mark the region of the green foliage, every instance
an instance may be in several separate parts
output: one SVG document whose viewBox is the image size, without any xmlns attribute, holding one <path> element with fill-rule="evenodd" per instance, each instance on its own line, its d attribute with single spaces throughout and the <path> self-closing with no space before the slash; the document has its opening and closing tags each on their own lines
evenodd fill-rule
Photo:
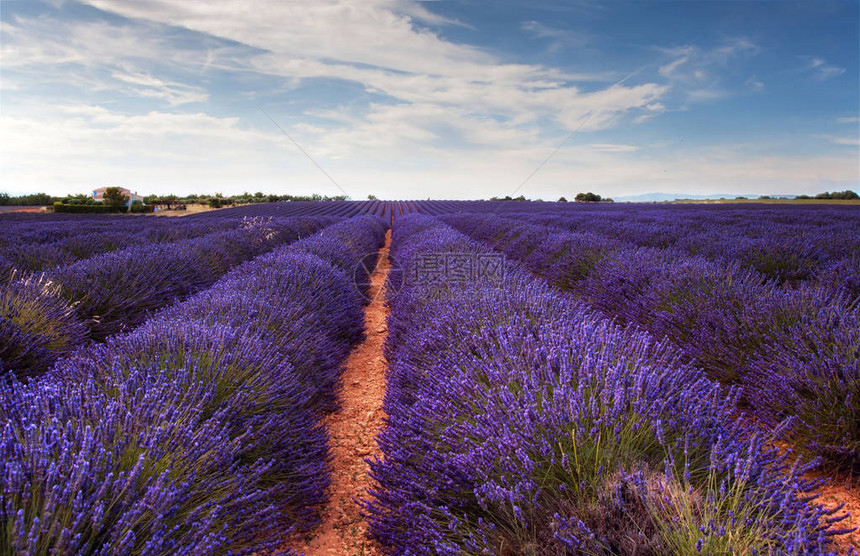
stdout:
<svg viewBox="0 0 860 556">
<path fill-rule="evenodd" d="M 15 197 L 11 196 L 7 193 L 0 193 L 0 206 L 49 206 L 60 198 L 50 196 L 45 193 L 40 193 L 17 196 Z"/>
<path fill-rule="evenodd" d="M 557 202 L 564 203 L 568 202 L 567 201 L 567 199 L 563 196 L 559 198 Z"/>
<path fill-rule="evenodd" d="M 371 201 L 375 201 L 379 199 L 375 196 L 376 195 L 370 194 L 367 197 L 367 199 Z"/>
<path fill-rule="evenodd" d="M 349 197 L 345 195 L 331 196 L 324 196 L 317 194 L 306 196 L 267 194 L 262 192 L 258 192 L 251 194 L 246 191 L 239 195 L 225 196 L 221 194 L 216 194 L 214 198 L 218 199 L 220 203 L 219 207 L 235 205 L 262 203 L 302 201 L 338 201 L 349 200 Z M 212 196 L 206 195 L 189 195 L 177 199 L 178 201 L 188 203 L 198 202 L 207 203 L 212 207 Z M 168 199 L 168 197 L 161 197 L 161 199 Z"/>
<path fill-rule="evenodd" d="M 73 195 L 69 195 L 62 199 L 62 204 L 79 205 L 102 205 L 91 196 L 93 195 L 81 194 L 75 194 Z"/>
<path fill-rule="evenodd" d="M 120 187 L 109 187 L 104 190 L 103 197 L 104 203 L 116 207 L 123 206 L 129 201 L 129 197 L 121 192 Z"/>
<path fill-rule="evenodd" d="M 61 213 L 88 213 L 103 214 L 120 212 L 124 213 L 128 211 L 128 207 L 124 206 L 113 206 L 105 204 L 66 204 L 58 201 L 53 204 L 54 212 Z"/>
<path fill-rule="evenodd" d="M 135 213 L 142 213 L 153 212 L 154 206 L 148 205 L 144 205 L 140 200 L 135 200 L 131 202 L 130 212 Z"/>
<path fill-rule="evenodd" d="M 575 201 L 580 202 L 613 202 L 612 198 L 604 198 L 597 194 L 590 192 L 585 193 L 578 193 L 575 198 Z"/>
<path fill-rule="evenodd" d="M 524 195 L 521 195 L 515 198 L 514 198 L 509 195 L 502 198 L 498 197 L 493 197 L 489 200 L 496 201 L 528 201 L 528 199 L 526 199 Z"/>
<path fill-rule="evenodd" d="M 860 198 L 857 193 L 851 190 L 846 190 L 841 192 L 828 192 L 820 193 L 815 196 L 815 199 L 821 199 L 844 200 L 851 200 Z"/>
</svg>

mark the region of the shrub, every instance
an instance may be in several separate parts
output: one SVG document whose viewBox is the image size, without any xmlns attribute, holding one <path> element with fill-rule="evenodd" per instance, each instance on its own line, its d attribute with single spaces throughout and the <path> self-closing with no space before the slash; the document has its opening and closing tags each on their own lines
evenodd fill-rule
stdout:
<svg viewBox="0 0 860 556">
<path fill-rule="evenodd" d="M 243 438 L 233 435 L 229 415 L 246 402 L 246 395 L 235 396 L 219 402 L 215 386 L 201 379 L 208 374 L 190 360 L 167 371 L 154 366 L 122 367 L 121 363 L 109 363 L 108 382 L 98 385 L 91 378 L 82 382 L 40 381 L 27 386 L 0 384 L 0 420 L 4 427 L 0 471 L 5 479 L 0 544 L 22 553 L 164 553 L 209 554 L 258 541 L 279 524 L 278 516 L 257 485 L 272 464 L 264 459 L 246 463 L 235 455 L 253 448 L 260 440 L 251 428 Z"/>
<path fill-rule="evenodd" d="M 105 204 L 79 205 L 69 204 L 65 204 L 61 202 L 55 202 L 53 206 L 54 208 L 54 212 L 65 213 L 84 213 L 103 214 L 121 212 L 119 213 L 124 213 L 128 211 L 128 207 L 124 206 L 116 206 Z"/>
<path fill-rule="evenodd" d="M 361 308 L 358 292 L 341 270 L 312 253 L 313 237 L 303 247 L 290 246 L 244 264 L 220 280 L 215 287 L 151 319 L 133 332 L 109 338 L 103 345 L 92 345 L 57 363 L 50 374 L 25 386 L 15 381 L 0 384 L 0 476 L 5 477 L 0 515 L 0 546 L 28 554 L 77 553 L 215 554 L 275 552 L 285 537 L 305 530 L 318 522 L 318 507 L 325 499 L 329 478 L 327 441 L 317 401 L 320 388 L 334 388 L 319 377 L 337 373 L 357 328 L 361 331 Z M 338 235 L 356 246 L 371 242 L 375 231 L 356 218 L 339 226 Z M 316 362 L 326 361 L 327 368 L 309 368 L 305 356 Z M 294 228 L 309 228 L 314 221 L 292 221 Z M 249 233 L 263 233 L 256 224 Z"/>
<path fill-rule="evenodd" d="M 319 220 L 298 218 L 279 221 L 264 229 L 254 226 L 209 234 L 204 236 L 168 244 L 156 244 L 114 253 L 101 254 L 59 269 L 54 274 L 54 278 L 61 286 L 66 298 L 77 304 L 79 313 L 90 322 L 92 338 L 101 339 L 134 327 L 142 323 L 148 313 L 210 285 L 233 266 L 282 244 L 295 240 L 299 234 L 321 226 Z"/>
<path fill-rule="evenodd" d="M 751 366 L 751 371 L 745 381 L 747 396 L 757 410 L 757 415 L 770 426 L 789 416 L 797 416 L 801 420 L 794 432 L 797 440 L 796 445 L 810 454 L 825 456 L 832 465 L 860 472 L 860 306 L 850 308 L 840 302 L 820 303 L 818 312 L 798 322 L 769 346 Z"/>
<path fill-rule="evenodd" d="M 0 285 L 0 370 L 12 371 L 20 376 L 32 376 L 43 372 L 59 357 L 69 352 L 83 342 L 86 335 L 86 327 L 78 317 L 73 307 L 62 297 L 59 287 L 44 276 L 24 276 L 14 273 L 9 281 Z"/>
<path fill-rule="evenodd" d="M 134 200 L 131 204 L 130 211 L 133 213 L 142 213 L 153 212 L 154 207 L 150 205 L 144 205 L 140 200 Z"/>
<path fill-rule="evenodd" d="M 380 483 L 368 508 L 373 536 L 392 552 L 473 553 L 621 553 L 652 548 L 656 553 L 688 553 L 697 550 L 818 554 L 829 547 L 829 537 L 837 531 L 819 525 L 829 513 L 807 504 L 808 492 L 818 484 L 800 477 L 811 465 L 794 463 L 769 445 L 783 436 L 785 425 L 775 429 L 772 435 L 752 435 L 736 416 L 736 396 L 680 362 L 680 354 L 665 342 L 656 342 L 641 331 L 619 327 L 508 264 L 503 284 L 406 281 L 393 299 L 387 351 L 391 363 L 385 407 L 389 422 L 379 438 L 385 457 L 372 463 L 372 475 Z M 482 248 L 423 216 L 396 220 L 394 253 L 409 269 L 412 258 L 422 253 L 457 252 Z"/>
</svg>

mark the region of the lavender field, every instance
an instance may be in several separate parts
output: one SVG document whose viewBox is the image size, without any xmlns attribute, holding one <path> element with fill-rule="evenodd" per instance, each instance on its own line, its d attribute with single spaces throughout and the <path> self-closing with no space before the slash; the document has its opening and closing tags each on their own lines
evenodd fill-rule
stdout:
<svg viewBox="0 0 860 556">
<path fill-rule="evenodd" d="M 248 205 L 169 220 L 156 217 L 0 214 L 0 519 L 0 554 L 290 554 L 329 519 L 332 477 L 337 468 L 329 422 L 350 387 L 341 380 L 348 356 L 366 337 L 365 318 L 377 256 L 390 243 L 383 358 L 385 365 L 384 425 L 367 460 L 370 490 L 355 493 L 371 552 L 390 554 L 834 554 L 854 551 L 857 492 L 825 504 L 820 494 L 834 484 L 857 485 L 860 468 L 860 212 L 852 205 L 676 205 L 462 201 L 295 202 Z"/>
</svg>

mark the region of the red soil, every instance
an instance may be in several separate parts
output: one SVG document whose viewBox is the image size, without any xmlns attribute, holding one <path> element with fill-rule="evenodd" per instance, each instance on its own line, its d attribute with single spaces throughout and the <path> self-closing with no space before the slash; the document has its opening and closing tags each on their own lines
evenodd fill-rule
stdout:
<svg viewBox="0 0 860 556">
<path fill-rule="evenodd" d="M 341 409 L 326 418 L 325 424 L 329 433 L 333 457 L 332 480 L 329 490 L 329 500 L 322 512 L 322 523 L 311 531 L 305 538 L 289 543 L 290 547 L 311 556 L 320 555 L 360 555 L 381 553 L 377 545 L 367 538 L 368 525 L 360 514 L 361 509 L 356 499 L 365 498 L 371 483 L 365 458 L 381 455 L 374 439 L 383 426 L 382 398 L 385 392 L 385 378 L 386 362 L 382 354 L 382 349 L 387 333 L 386 319 L 389 311 L 381 294 L 390 268 L 388 253 L 391 236 L 389 230 L 384 247 L 380 250 L 377 268 L 371 278 L 369 296 L 372 300 L 365 310 L 365 340 L 353 350 L 348 359 L 342 377 L 342 389 L 340 393 Z"/>
<path fill-rule="evenodd" d="M 836 538 L 836 544 L 840 554 L 860 553 L 860 477 L 852 477 L 848 475 L 824 475 L 818 471 L 814 476 L 827 476 L 831 481 L 819 489 L 820 497 L 814 501 L 828 508 L 833 508 L 844 502 L 845 506 L 837 514 L 851 513 L 849 517 L 837 523 L 836 527 L 845 529 L 856 528 L 854 532 Z"/>
<path fill-rule="evenodd" d="M 44 207 L 38 206 L 23 206 L 21 207 L 0 207 L 0 213 L 26 212 L 27 213 L 36 213 L 45 212 Z"/>
</svg>

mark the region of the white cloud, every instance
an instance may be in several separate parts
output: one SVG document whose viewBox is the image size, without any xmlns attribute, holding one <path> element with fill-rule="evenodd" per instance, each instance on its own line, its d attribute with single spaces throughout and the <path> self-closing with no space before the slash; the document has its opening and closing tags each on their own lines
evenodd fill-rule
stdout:
<svg viewBox="0 0 860 556">
<path fill-rule="evenodd" d="M 110 182 L 132 185 L 143 192 L 210 191 L 232 187 L 237 192 L 256 185 L 283 190 L 286 183 L 293 183 L 291 189 L 340 194 L 304 157 L 286 137 L 279 133 L 266 133 L 247 128 L 239 118 L 219 118 L 200 113 L 178 114 L 155 112 L 139 115 L 117 112 L 100 106 L 84 105 L 34 106 L 30 116 L 0 116 L 0 156 L 5 161 L 0 190 L 45 191 L 56 194 L 87 190 L 95 184 Z"/>
<path fill-rule="evenodd" d="M 337 194 L 341 193 L 279 131 L 261 132 L 248 127 L 238 118 L 218 118 L 201 113 L 177 114 L 154 112 L 141 115 L 128 114 L 93 105 L 35 106 L 31 116 L 0 116 L 0 157 L 5 161 L 0 191 L 44 191 L 56 194 L 83 191 L 107 182 L 130 186 L 144 193 L 209 192 L 239 193 L 247 189 L 274 192 Z M 370 193 L 391 198 L 468 198 L 510 194 L 553 151 L 559 141 L 520 136 L 491 121 L 473 133 L 488 135 L 490 146 L 473 148 L 467 152 L 434 146 L 421 119 L 435 120 L 439 108 L 431 105 L 382 107 L 358 126 L 333 131 L 301 127 L 293 136 L 353 198 L 363 198 Z M 707 193 L 716 191 L 799 192 L 815 190 L 825 183 L 831 188 L 850 188 L 860 172 L 855 152 L 838 155 L 767 156 L 741 148 L 706 148 L 674 152 L 668 159 L 650 149 L 644 153 L 632 145 L 605 143 L 582 143 L 572 140 L 520 191 L 528 197 L 555 198 L 588 189 L 609 195 L 672 190 Z M 343 146 L 349 156 L 337 156 L 336 150 Z"/>
<path fill-rule="evenodd" d="M 544 65 L 511 63 L 486 50 L 446 39 L 430 28 L 462 24 L 433 14 L 422 3 L 389 0 L 298 2 L 231 0 L 206 4 L 202 2 L 91 0 L 91 6 L 131 19 L 106 18 L 102 21 L 60 20 L 48 16 L 2 21 L 3 49 L 4 90 L 36 91 L 30 102 L 20 101 L 0 114 L 0 156 L 4 161 L 0 189 L 21 188 L 61 194 L 109 181 L 152 192 L 268 190 L 275 192 L 340 193 L 286 138 L 254 109 L 238 108 L 240 116 L 219 117 L 234 107 L 213 104 L 212 72 L 223 71 L 233 84 L 244 79 L 267 82 L 263 97 L 251 87 L 237 87 L 237 98 L 274 98 L 272 115 L 321 166 L 356 199 L 371 193 L 391 198 L 463 198 L 506 194 L 513 191 L 573 130 L 606 130 L 629 120 L 639 124 L 668 110 L 666 98 L 672 87 L 683 91 L 687 98 L 718 98 L 725 93 L 720 70 L 758 49 L 748 41 L 739 40 L 708 50 L 689 45 L 673 50 L 653 82 L 617 83 L 622 73 L 572 73 Z M 850 157 L 753 157 L 744 153 L 689 152 L 658 159 L 652 148 L 640 150 L 625 138 L 602 138 L 597 141 L 576 136 L 528 184 L 522 193 L 549 198 L 575 193 L 582 186 L 612 195 L 631 192 L 630 187 L 665 190 L 671 185 L 687 191 L 746 190 L 827 182 L 856 182 L 857 170 Z M 375 94 L 371 99 L 327 99 L 293 110 L 287 104 L 292 89 L 313 79 L 347 81 Z M 524 28 L 552 40 L 576 40 L 564 32 L 538 23 Z M 62 102 L 44 92 L 56 82 L 83 93 Z M 145 109 L 116 94 L 151 99 Z M 104 92 L 109 101 L 91 98 L 94 91 Z"/>
<path fill-rule="evenodd" d="M 296 80 L 311 78 L 339 78 L 362 83 L 368 91 L 383 93 L 400 101 L 458 107 L 465 110 L 462 116 L 480 119 L 490 116 L 507 119 L 519 126 L 550 116 L 563 125 L 576 125 L 586 112 L 599 109 L 601 115 L 589 123 L 589 130 L 614 124 L 623 113 L 654 100 L 664 90 L 654 84 L 632 87 L 619 86 L 584 94 L 570 82 L 587 80 L 607 81 L 607 74 L 586 75 L 570 74 L 542 66 L 506 63 L 473 46 L 450 42 L 427 30 L 416 27 L 413 18 L 420 16 L 427 20 L 430 13 L 413 3 L 378 0 L 357 2 L 332 0 L 310 4 L 277 2 L 257 3 L 235 0 L 209 5 L 161 0 L 133 3 L 110 0 L 91 0 L 93 6 L 123 15 L 183 27 L 257 48 L 266 53 L 252 58 L 251 65 L 257 71 Z"/>
<path fill-rule="evenodd" d="M 543 24 L 537 21 L 532 20 L 521 23 L 523 29 L 532 33 L 539 38 L 561 39 L 566 37 L 568 33 L 567 31 L 550 27 Z"/>
<path fill-rule="evenodd" d="M 115 79 L 139 87 L 130 89 L 135 93 L 142 96 L 165 100 L 172 106 L 176 106 L 189 103 L 200 102 L 206 102 L 210 96 L 200 87 L 189 86 L 174 82 L 166 82 L 145 73 L 132 73 L 114 72 L 110 75 Z"/>
<path fill-rule="evenodd" d="M 836 77 L 845 73 L 846 72 L 845 68 L 840 67 L 828 64 L 824 59 L 815 57 L 805 57 L 808 61 L 807 65 L 805 69 L 812 72 L 813 75 L 816 79 L 824 81 Z"/>
<path fill-rule="evenodd" d="M 587 34 L 580 31 L 575 31 L 568 29 L 562 29 L 549 26 L 537 21 L 531 20 L 522 23 L 521 28 L 539 39 L 549 41 L 547 48 L 549 52 L 557 52 L 563 48 L 580 49 L 588 46 L 595 41 Z"/>
<path fill-rule="evenodd" d="M 681 67 L 689 62 L 693 51 L 693 47 L 688 47 L 676 51 L 681 56 L 658 69 L 658 73 L 662 76 L 668 78 L 681 78 L 680 69 Z"/>
<path fill-rule="evenodd" d="M 217 3 L 177 2 L 170 0 L 152 0 L 145 2 L 129 2 L 122 0 L 92 0 L 88 3 L 100 9 L 125 16 L 177 26 L 261 48 L 277 54 L 361 64 L 400 71 L 446 75 L 484 68 L 497 62 L 492 56 L 474 47 L 444 41 L 430 31 L 416 28 L 408 14 L 416 14 L 416 7 L 413 2 L 402 3 L 383 0 L 299 2 L 250 2 L 243 0 L 225 0 Z"/>
<path fill-rule="evenodd" d="M 860 138 L 854 137 L 836 137 L 832 139 L 833 143 L 840 145 L 856 146 L 860 146 Z"/>
<path fill-rule="evenodd" d="M 600 152 L 634 152 L 640 150 L 636 146 L 620 144 L 590 144 L 589 146 L 592 150 Z"/>
<path fill-rule="evenodd" d="M 764 91 L 765 87 L 764 83 L 755 76 L 751 76 L 746 80 L 745 84 L 748 89 L 753 92 L 759 93 Z"/>
<path fill-rule="evenodd" d="M 856 123 L 860 123 L 860 117 L 841 117 L 836 119 L 837 124 L 838 123 Z"/>
<path fill-rule="evenodd" d="M 658 68 L 658 74 L 667 79 L 675 89 L 682 91 L 690 101 L 709 101 L 718 100 L 730 96 L 732 87 L 725 76 L 734 72 L 741 61 L 754 57 L 762 50 L 748 39 L 736 38 L 725 42 L 722 46 L 706 49 L 693 45 L 687 45 L 671 48 L 656 49 L 672 59 Z M 751 77 L 745 85 L 753 91 L 763 90 L 763 83 Z"/>
<path fill-rule="evenodd" d="M 856 135 L 850 137 L 826 134 L 819 134 L 812 136 L 816 138 L 824 140 L 836 145 L 853 146 L 860 146 L 860 138 Z"/>
<path fill-rule="evenodd" d="M 3 47 L 4 65 L 18 69 L 58 68 L 53 78 L 87 91 L 110 91 L 160 101 L 171 107 L 208 101 L 209 91 L 165 76 L 162 65 L 192 83 L 209 69 L 224 69 L 279 77 L 290 88 L 315 77 L 359 82 L 368 92 L 387 95 L 396 108 L 375 104 L 341 122 L 343 128 L 318 136 L 326 152 L 345 152 L 356 142 L 393 144 L 393 140 L 372 137 L 395 137 L 414 142 L 437 137 L 438 128 L 451 127 L 458 138 L 484 146 L 497 139 L 499 148 L 511 141 L 533 141 L 544 127 L 574 130 L 582 126 L 584 132 L 615 126 L 628 113 L 634 118 L 662 96 L 667 88 L 653 83 L 630 86 L 619 85 L 583 91 L 578 82 L 613 82 L 619 78 L 608 73 L 573 74 L 537 65 L 507 63 L 476 47 L 444 40 L 429 30 L 418 27 L 416 21 L 440 26 L 459 23 L 435 16 L 420 4 L 412 2 L 330 0 L 313 4 L 232 0 L 211 5 L 163 0 L 130 3 L 111 0 L 92 0 L 89 5 L 137 20 L 120 24 L 74 21 L 62 22 L 45 17 L 16 20 Z M 179 26 L 210 37 L 203 50 L 170 41 Z M 86 71 L 62 69 L 67 66 L 82 66 Z M 397 126 L 390 123 L 392 118 L 401 118 Z"/>
</svg>

